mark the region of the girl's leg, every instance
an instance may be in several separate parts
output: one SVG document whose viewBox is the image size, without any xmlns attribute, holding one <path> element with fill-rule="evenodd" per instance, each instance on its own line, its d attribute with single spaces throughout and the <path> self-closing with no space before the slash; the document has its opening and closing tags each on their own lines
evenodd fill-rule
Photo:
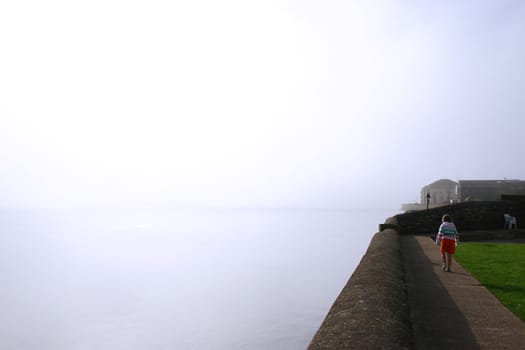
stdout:
<svg viewBox="0 0 525 350">
<path fill-rule="evenodd" d="M 452 258 L 452 254 L 448 253 L 447 254 L 447 271 L 451 272 L 450 271 L 451 264 Z"/>
<path fill-rule="evenodd" d="M 442 263 L 443 261 L 442 269 L 445 270 L 447 266 L 446 263 L 446 253 L 443 253 L 441 254 L 442 258 Z"/>
</svg>

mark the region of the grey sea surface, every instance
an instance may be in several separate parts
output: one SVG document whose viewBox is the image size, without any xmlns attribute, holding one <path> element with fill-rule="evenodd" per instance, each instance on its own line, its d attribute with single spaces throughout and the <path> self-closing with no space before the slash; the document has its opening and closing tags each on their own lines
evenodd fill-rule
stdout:
<svg viewBox="0 0 525 350">
<path fill-rule="evenodd" d="M 395 212 L 389 209 L 365 210 L 247 210 L 126 210 L 0 210 L 0 350 L 167 349 L 230 350 L 251 349 L 304 349 L 321 323 L 331 305 L 359 262 L 379 224 Z"/>
</svg>

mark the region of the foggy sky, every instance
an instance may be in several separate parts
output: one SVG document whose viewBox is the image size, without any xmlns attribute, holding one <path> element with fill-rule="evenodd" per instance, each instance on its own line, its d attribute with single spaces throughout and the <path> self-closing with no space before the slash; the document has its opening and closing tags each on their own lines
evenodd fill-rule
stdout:
<svg viewBox="0 0 525 350">
<path fill-rule="evenodd" d="M 438 179 L 524 179 L 523 114 L 525 110 L 525 4 L 521 1 L 376 1 L 194 1 L 91 1 L 83 4 L 52 0 L 5 2 L 0 3 L 0 207 L 57 207 L 109 203 L 122 205 L 164 203 L 181 206 L 346 207 L 399 207 L 400 203 L 418 201 L 420 188 Z"/>
</svg>

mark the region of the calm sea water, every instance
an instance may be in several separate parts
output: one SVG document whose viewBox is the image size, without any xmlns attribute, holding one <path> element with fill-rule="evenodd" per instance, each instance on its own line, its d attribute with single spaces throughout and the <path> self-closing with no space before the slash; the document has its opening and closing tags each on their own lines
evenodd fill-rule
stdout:
<svg viewBox="0 0 525 350">
<path fill-rule="evenodd" d="M 177 349 L 219 350 L 304 349 L 324 318 L 329 308 L 359 262 L 379 224 L 395 212 L 391 210 L 211 210 L 199 211 L 92 210 L 84 211 L 2 211 L 0 217 L 0 349 L 54 350 Z"/>
</svg>

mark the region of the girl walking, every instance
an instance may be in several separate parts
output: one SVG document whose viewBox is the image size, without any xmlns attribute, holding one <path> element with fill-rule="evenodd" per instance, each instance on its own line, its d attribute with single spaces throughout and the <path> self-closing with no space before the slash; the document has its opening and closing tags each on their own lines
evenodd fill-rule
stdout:
<svg viewBox="0 0 525 350">
<path fill-rule="evenodd" d="M 443 264 L 442 268 L 444 271 L 451 272 L 451 268 L 452 256 L 455 252 L 455 248 L 459 243 L 459 235 L 457 229 L 455 225 L 452 221 L 450 215 L 446 214 L 442 218 L 442 224 L 440 225 L 438 233 L 436 239 L 436 244 L 440 246 L 440 250 L 442 257 Z"/>
</svg>

